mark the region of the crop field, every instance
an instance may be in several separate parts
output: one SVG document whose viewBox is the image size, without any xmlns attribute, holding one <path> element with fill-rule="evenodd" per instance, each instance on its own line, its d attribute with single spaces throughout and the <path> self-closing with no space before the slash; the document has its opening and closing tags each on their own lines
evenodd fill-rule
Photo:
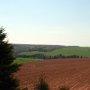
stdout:
<svg viewBox="0 0 90 90">
<path fill-rule="evenodd" d="M 70 88 L 70 90 L 90 90 L 90 59 L 88 58 L 83 58 L 81 59 L 58 59 L 42 61 L 34 62 L 23 64 L 20 68 L 20 70 L 15 74 L 15 78 L 16 76 L 20 81 L 20 86 L 21 88 L 26 87 L 30 88 L 29 89 L 29 90 L 33 90 L 33 88 L 35 84 L 38 80 L 38 79 L 43 72 L 43 74 L 50 87 L 50 90 L 59 90 L 58 88 L 61 86 L 69 86 Z"/>
</svg>

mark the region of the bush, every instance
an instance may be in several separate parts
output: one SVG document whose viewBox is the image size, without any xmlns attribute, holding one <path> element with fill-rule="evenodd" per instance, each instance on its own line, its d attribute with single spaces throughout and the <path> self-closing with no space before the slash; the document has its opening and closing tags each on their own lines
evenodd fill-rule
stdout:
<svg viewBox="0 0 90 90">
<path fill-rule="evenodd" d="M 26 88 L 21 89 L 23 90 L 28 90 L 27 86 Z"/>
<path fill-rule="evenodd" d="M 67 86 L 63 86 L 58 88 L 60 89 L 58 90 L 69 90 L 71 89 Z"/>
<path fill-rule="evenodd" d="M 39 80 L 35 86 L 34 90 L 49 90 L 49 87 L 46 81 L 45 82 L 45 78 L 41 75 L 41 78 L 40 76 Z"/>
</svg>

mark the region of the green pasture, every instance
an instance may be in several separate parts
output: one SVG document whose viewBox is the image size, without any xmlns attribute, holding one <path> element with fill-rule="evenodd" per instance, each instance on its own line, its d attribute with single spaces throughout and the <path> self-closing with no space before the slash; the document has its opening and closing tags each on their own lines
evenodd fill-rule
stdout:
<svg viewBox="0 0 90 90">
<path fill-rule="evenodd" d="M 76 55 L 86 57 L 90 57 L 90 47 L 64 47 L 66 48 L 62 48 L 51 51 L 47 52 L 41 52 L 37 51 L 27 52 L 20 53 L 19 55 L 29 55 L 29 56 L 37 54 L 42 54 L 46 56 L 51 56 L 60 55 L 61 54 L 65 56 Z"/>
<path fill-rule="evenodd" d="M 40 61 L 42 59 L 38 59 L 28 58 L 16 58 L 14 61 L 14 63 L 21 64 L 31 62 Z"/>
<path fill-rule="evenodd" d="M 86 57 L 90 57 L 90 47 L 65 47 L 67 48 L 63 48 L 55 50 L 51 52 L 48 52 L 52 55 L 56 55 L 61 54 L 66 56 L 75 55 Z"/>
<path fill-rule="evenodd" d="M 23 55 L 21 56 L 25 55 L 23 56 L 27 55 L 25 56 L 31 56 L 37 54 L 41 54 L 47 56 L 54 56 L 62 54 L 62 55 L 67 56 L 75 55 L 79 56 L 86 57 L 90 58 L 90 47 L 64 47 L 66 48 L 62 48 L 51 51 L 47 52 L 41 52 L 37 51 L 27 52 L 20 53 L 19 55 Z M 30 62 L 39 61 L 43 59 L 33 58 L 15 58 L 17 59 L 13 62 L 16 63 L 20 64 Z"/>
<path fill-rule="evenodd" d="M 23 52 L 18 55 L 29 55 L 32 56 L 30 55 L 41 54 L 45 54 L 45 52 L 33 51 L 29 52 Z"/>
</svg>

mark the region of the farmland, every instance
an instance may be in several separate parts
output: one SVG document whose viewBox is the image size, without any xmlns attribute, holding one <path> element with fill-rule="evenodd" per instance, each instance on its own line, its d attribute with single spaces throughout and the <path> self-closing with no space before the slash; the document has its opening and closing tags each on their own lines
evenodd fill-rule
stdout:
<svg viewBox="0 0 90 90">
<path fill-rule="evenodd" d="M 61 47 L 63 48 L 53 49 L 55 50 L 42 51 L 36 50 L 38 51 L 34 51 L 22 52 L 17 55 L 19 58 L 29 58 L 42 59 L 51 59 L 64 58 L 76 58 L 81 57 L 86 58 L 90 58 L 90 47 Z"/>
<path fill-rule="evenodd" d="M 82 58 L 80 57 L 86 58 L 90 58 L 90 47 L 86 47 L 72 46 L 65 46 L 59 45 L 61 46 L 57 45 L 34 45 L 20 44 L 15 44 L 14 47 L 14 53 L 16 57 L 16 60 L 13 62 L 21 64 L 29 62 L 42 60 L 53 59 L 68 58 Z"/>
<path fill-rule="evenodd" d="M 52 55 L 61 54 L 67 56 L 72 55 L 76 55 L 86 57 L 90 57 L 90 47 L 67 47 L 65 48 L 57 49 L 51 52 L 48 53 L 51 53 Z"/>
<path fill-rule="evenodd" d="M 90 57 L 90 47 L 64 47 L 66 48 L 61 48 L 53 50 L 54 51 L 42 52 L 37 51 L 27 52 L 23 52 L 18 55 L 29 55 L 27 56 L 31 55 L 29 56 L 33 55 L 38 54 L 48 55 L 46 56 L 50 55 L 53 56 L 62 54 L 63 55 L 67 56 L 72 55 L 76 55 L 86 57 Z"/>
<path fill-rule="evenodd" d="M 20 87 L 22 88 L 27 87 L 30 89 L 28 90 L 33 90 L 35 84 L 38 80 L 38 79 L 42 73 L 47 78 L 45 78 L 48 83 L 50 87 L 50 90 L 58 90 L 58 88 L 64 85 L 70 87 L 70 90 L 90 90 L 90 56 L 90 47 L 86 47 L 72 46 L 61 46 L 43 45 L 45 46 L 41 45 L 16 45 L 16 47 L 14 47 L 16 59 L 14 62 L 15 63 L 22 64 L 19 71 L 15 74 L 15 78 L 16 76 L 20 81 Z M 67 58 L 68 56 L 72 56 L 75 55 L 79 56 L 79 58 L 76 57 L 72 58 L 71 57 Z M 64 58 L 60 57 L 63 56 L 64 56 Z M 56 59 L 54 58 L 58 58 L 59 59 Z M 80 57 L 82 56 L 83 58 Z"/>
<path fill-rule="evenodd" d="M 58 87 L 65 85 L 70 87 L 70 90 L 90 90 L 90 59 L 88 58 L 84 58 L 82 59 L 65 59 L 61 60 L 63 59 L 50 60 L 35 62 L 23 64 L 20 68 L 20 69 L 15 75 L 20 81 L 20 87 L 27 87 L 30 89 L 28 90 L 33 90 L 33 86 L 43 72 L 46 78 L 46 82 L 47 81 L 51 89 L 49 90 L 58 90 Z"/>
</svg>

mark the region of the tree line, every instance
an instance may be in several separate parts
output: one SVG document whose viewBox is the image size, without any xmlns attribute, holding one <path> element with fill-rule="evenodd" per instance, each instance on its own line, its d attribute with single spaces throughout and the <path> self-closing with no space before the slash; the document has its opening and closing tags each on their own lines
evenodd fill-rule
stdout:
<svg viewBox="0 0 90 90">
<path fill-rule="evenodd" d="M 31 58 L 38 59 L 36 58 L 41 59 L 58 59 L 71 58 L 84 58 L 81 56 L 76 55 L 72 55 L 66 56 L 61 54 L 52 56 L 50 55 L 39 54 L 35 54 L 33 55 L 17 55 L 17 57 L 22 58 Z"/>
</svg>

